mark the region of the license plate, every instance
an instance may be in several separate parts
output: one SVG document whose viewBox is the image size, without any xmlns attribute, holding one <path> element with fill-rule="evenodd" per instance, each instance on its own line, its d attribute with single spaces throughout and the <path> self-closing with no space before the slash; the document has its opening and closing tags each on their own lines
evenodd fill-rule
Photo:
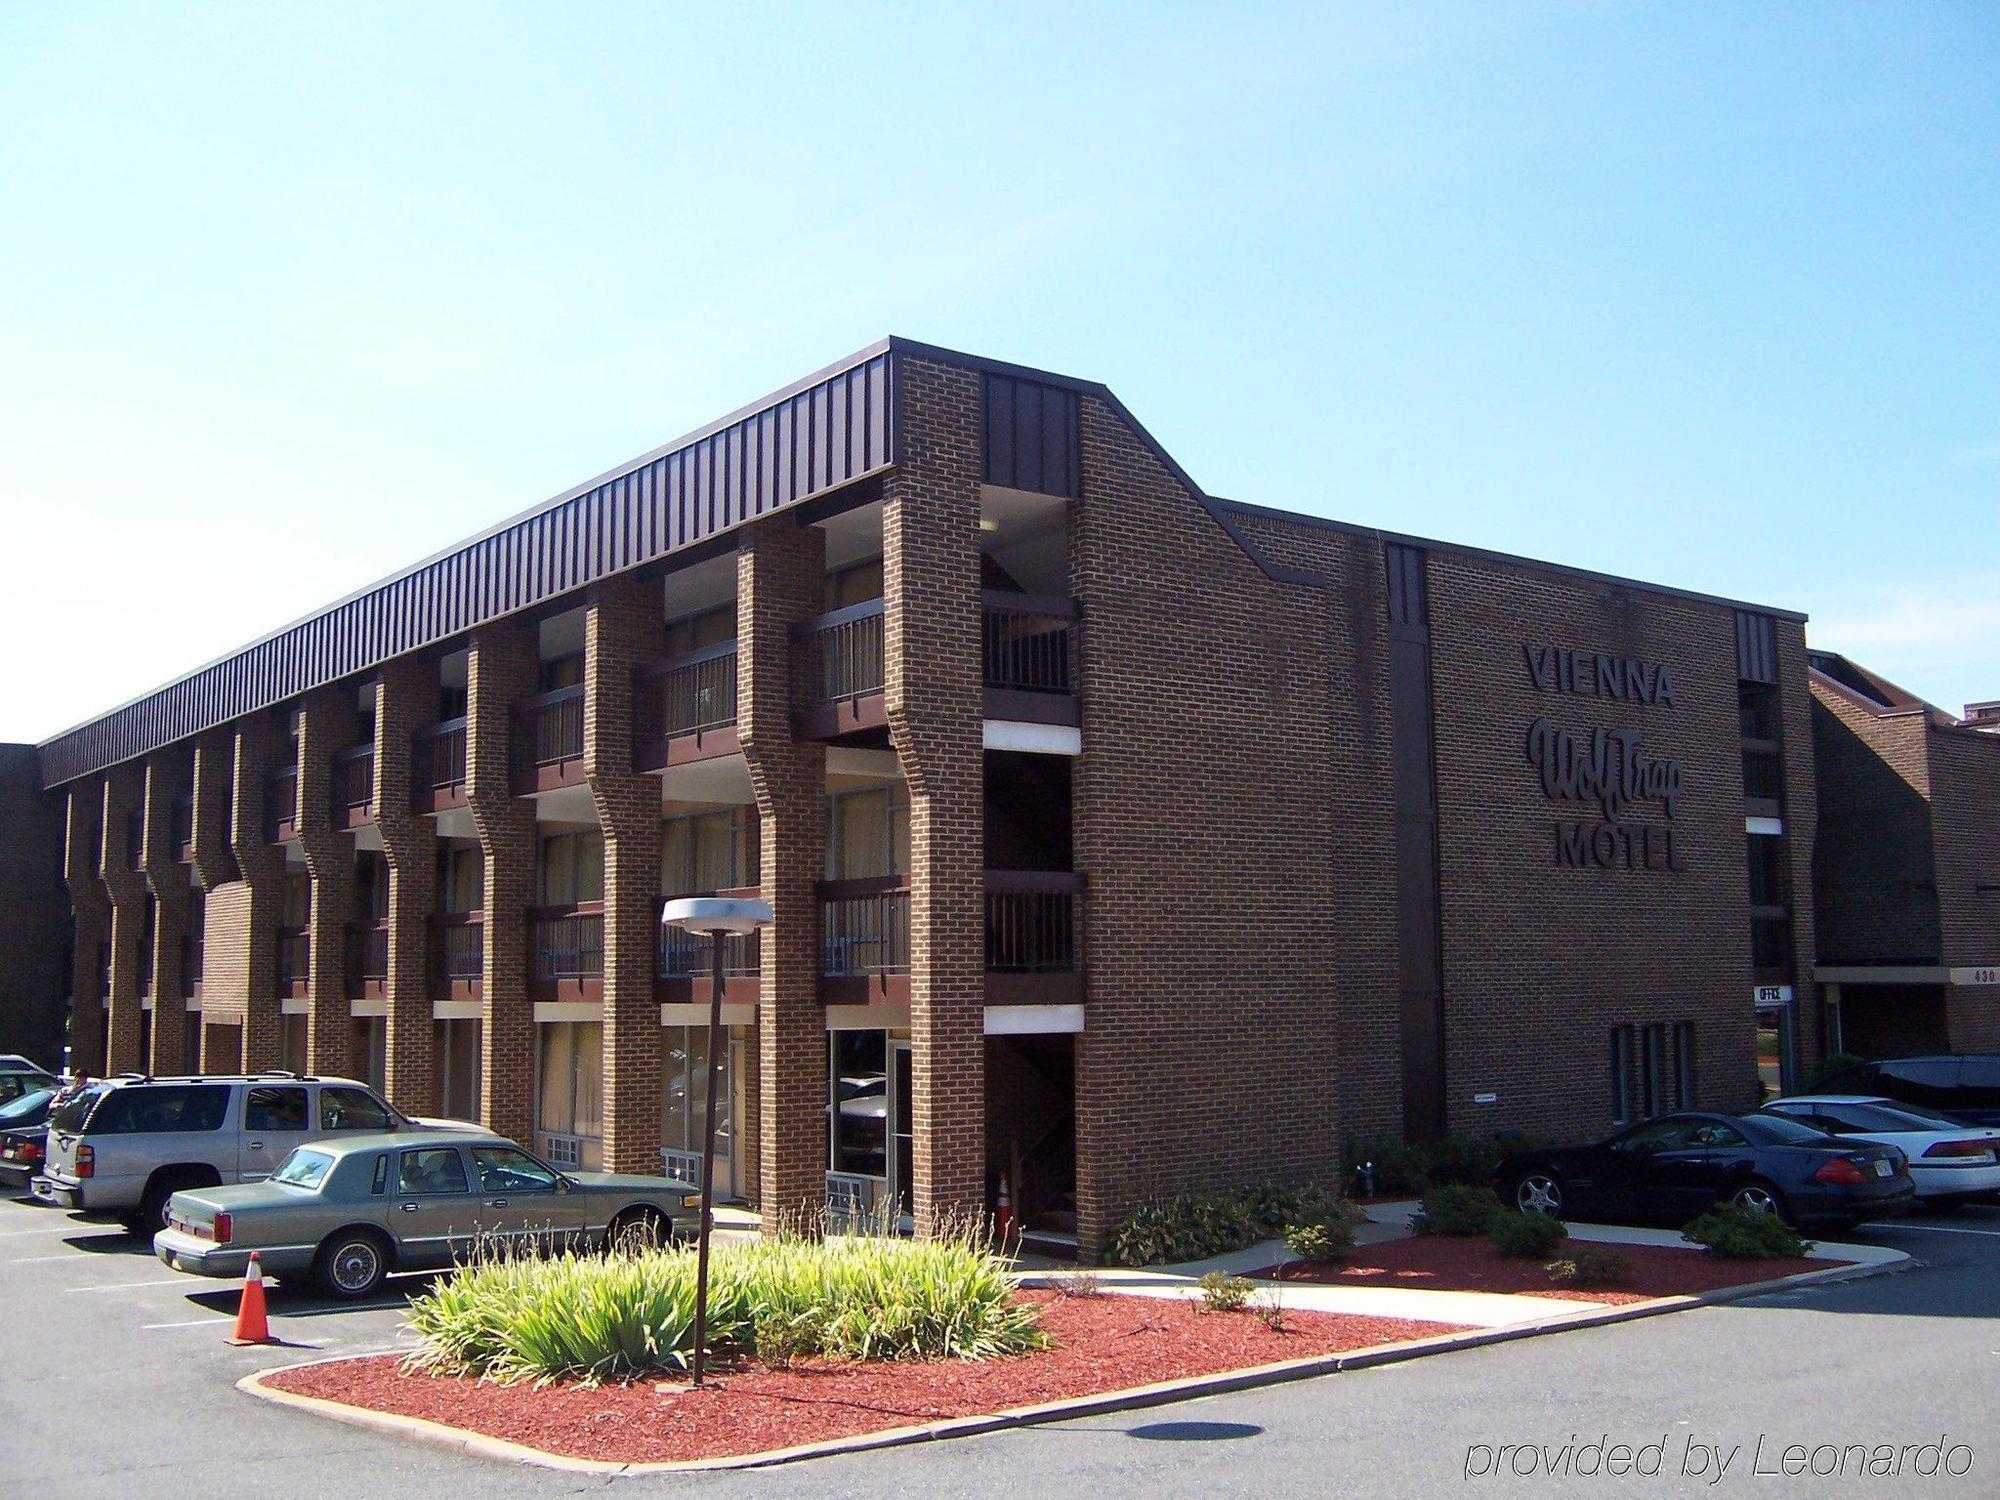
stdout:
<svg viewBox="0 0 2000 1500">
<path fill-rule="evenodd" d="M 1876 1176 L 1885 1178 L 1894 1175 L 1894 1165 L 1892 1161 L 1885 1159 L 1874 1161 L 1874 1169 Z"/>
</svg>

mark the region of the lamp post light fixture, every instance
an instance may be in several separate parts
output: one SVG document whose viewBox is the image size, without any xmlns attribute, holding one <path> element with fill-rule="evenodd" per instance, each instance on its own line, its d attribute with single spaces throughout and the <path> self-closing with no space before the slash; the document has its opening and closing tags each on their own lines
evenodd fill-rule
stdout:
<svg viewBox="0 0 2000 1500">
<path fill-rule="evenodd" d="M 711 936 L 712 977 L 697 1244 L 697 1281 L 691 1368 L 692 1384 L 698 1388 L 703 1380 L 717 1083 L 727 1048 L 720 1045 L 725 970 L 723 945 L 727 936 L 754 932 L 773 923 L 772 907 L 763 900 L 692 896 L 666 902 L 662 923 Z"/>
</svg>

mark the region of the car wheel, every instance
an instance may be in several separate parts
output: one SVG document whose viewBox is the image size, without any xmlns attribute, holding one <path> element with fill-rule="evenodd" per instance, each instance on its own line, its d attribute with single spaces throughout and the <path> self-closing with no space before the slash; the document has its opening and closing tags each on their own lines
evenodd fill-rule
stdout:
<svg viewBox="0 0 2000 1500">
<path fill-rule="evenodd" d="M 317 1280 L 330 1295 L 343 1300 L 354 1300 L 366 1297 L 379 1289 L 388 1272 L 388 1247 L 380 1235 L 370 1230 L 349 1230 L 332 1236 L 320 1246 L 315 1262 Z"/>
<path fill-rule="evenodd" d="M 168 1227 L 168 1208 L 171 1197 L 175 1192 L 216 1185 L 211 1177 L 184 1171 L 157 1178 L 149 1184 L 142 1198 L 138 1214 L 124 1221 L 130 1232 L 148 1240 Z"/>
<path fill-rule="evenodd" d="M 1769 1184 L 1759 1179 L 1754 1179 L 1740 1186 L 1732 1196 L 1731 1201 L 1733 1206 L 1754 1212 L 1769 1213 L 1784 1219 L 1784 1203 L 1777 1190 Z"/>
<path fill-rule="evenodd" d="M 607 1230 L 606 1245 L 608 1250 L 634 1252 L 661 1248 L 670 1243 L 672 1236 L 671 1223 L 656 1209 L 640 1208 L 625 1211 L 615 1218 Z"/>
<path fill-rule="evenodd" d="M 1561 1218 L 1564 1207 L 1564 1196 L 1561 1181 L 1551 1173 L 1544 1171 L 1530 1171 L 1518 1180 L 1514 1193 L 1515 1205 L 1521 1212 L 1538 1212 Z"/>
</svg>

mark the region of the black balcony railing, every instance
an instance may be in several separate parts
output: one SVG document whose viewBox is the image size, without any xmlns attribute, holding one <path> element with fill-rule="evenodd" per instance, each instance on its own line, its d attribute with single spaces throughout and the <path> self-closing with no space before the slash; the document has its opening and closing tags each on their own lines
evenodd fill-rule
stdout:
<svg viewBox="0 0 2000 1500">
<path fill-rule="evenodd" d="M 516 712 L 517 743 L 521 745 L 529 769 L 536 770 L 560 766 L 582 758 L 584 739 L 584 688 L 582 684 L 574 684 L 521 701 Z"/>
<path fill-rule="evenodd" d="M 371 742 L 342 752 L 334 759 L 332 781 L 332 808 L 336 825 L 346 824 L 354 815 L 366 815 L 372 802 L 374 791 L 374 747 Z"/>
<path fill-rule="evenodd" d="M 363 924 L 350 924 L 347 933 L 347 982 L 351 995 L 360 995 L 368 984 L 385 985 L 388 977 L 389 932 L 386 921 Z"/>
<path fill-rule="evenodd" d="M 1070 601 L 986 589 L 982 595 L 983 678 L 985 687 L 1015 692 L 1064 695 L 1075 692 L 1071 634 L 1075 611 Z"/>
<path fill-rule="evenodd" d="M 823 614 L 794 628 L 793 709 L 808 710 L 853 700 L 884 690 L 885 676 L 883 599 L 875 599 Z"/>
<path fill-rule="evenodd" d="M 150 995 L 154 993 L 155 965 L 154 944 L 146 939 L 136 943 L 137 956 L 138 991 L 142 995 Z"/>
<path fill-rule="evenodd" d="M 601 904 L 591 903 L 574 907 L 532 909 L 530 916 L 530 974 L 537 981 L 601 980 L 603 970 L 603 922 Z"/>
<path fill-rule="evenodd" d="M 635 676 L 635 740 L 644 745 L 733 726 L 737 718 L 737 644 L 730 640 L 641 669 Z"/>
<path fill-rule="evenodd" d="M 193 803 L 190 797 L 177 797 L 171 802 L 169 812 L 169 842 L 177 858 L 193 841 Z"/>
<path fill-rule="evenodd" d="M 266 815 L 271 841 L 276 842 L 290 835 L 294 828 L 296 816 L 297 767 L 290 766 L 273 773 L 266 782 Z"/>
<path fill-rule="evenodd" d="M 985 946 L 987 971 L 995 973 L 1072 973 L 1081 970 L 1081 878 L 1073 873 L 987 871 L 985 878 Z"/>
<path fill-rule="evenodd" d="M 909 891 L 904 876 L 879 879 L 821 882 L 820 889 L 822 920 L 822 973 L 830 978 L 906 974 L 909 970 Z"/>
<path fill-rule="evenodd" d="M 443 914 L 432 919 L 430 969 L 432 983 L 435 988 L 446 989 L 453 985 L 480 981 L 483 974 L 483 921 L 478 913 Z"/>
<path fill-rule="evenodd" d="M 306 928 L 300 927 L 280 928 L 277 943 L 277 981 L 282 986 L 302 984 L 308 980 L 310 971 L 310 950 Z"/>
<path fill-rule="evenodd" d="M 182 937 L 180 944 L 179 961 L 183 995 L 191 995 L 201 983 L 203 975 L 204 945 L 199 939 L 192 937 Z"/>
<path fill-rule="evenodd" d="M 126 815 L 124 833 L 124 847 L 125 865 L 128 870 L 135 871 L 142 869 L 144 853 L 144 814 L 142 809 L 134 808 Z"/>
<path fill-rule="evenodd" d="M 707 935 L 663 926 L 658 952 L 658 977 L 667 980 L 698 980 L 712 975 L 712 939 Z M 761 972 L 761 945 L 759 933 L 726 935 L 723 942 L 724 973 L 726 977 L 757 977 Z"/>
<path fill-rule="evenodd" d="M 413 778 L 416 793 L 450 793 L 464 786 L 467 775 L 467 719 L 461 717 L 441 722 L 413 735 Z"/>
</svg>

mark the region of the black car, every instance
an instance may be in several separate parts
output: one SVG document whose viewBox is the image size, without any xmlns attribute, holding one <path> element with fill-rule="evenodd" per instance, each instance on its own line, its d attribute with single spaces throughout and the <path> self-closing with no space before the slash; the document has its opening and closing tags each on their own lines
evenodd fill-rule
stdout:
<svg viewBox="0 0 2000 1500">
<path fill-rule="evenodd" d="M 0 1186 L 26 1190 L 33 1175 L 40 1170 L 44 1158 L 48 1116 L 54 1095 L 53 1088 L 42 1088 L 25 1093 L 0 1106 Z"/>
<path fill-rule="evenodd" d="M 1816 1095 L 1837 1094 L 1886 1098 L 1935 1110 L 1967 1124 L 2000 1126 L 2000 1053 L 1916 1056 L 1858 1063 L 1821 1079 L 1810 1091 Z"/>
<path fill-rule="evenodd" d="M 1850 1226 L 1863 1220 L 1908 1212 L 1916 1193 L 1903 1153 L 1893 1146 L 1847 1142 L 1783 1117 L 1682 1113 L 1654 1118 L 1594 1144 L 1517 1153 L 1502 1162 L 1495 1176 L 1496 1189 L 1508 1204 L 1586 1221 L 1683 1224 L 1720 1201 L 1775 1213 L 1797 1226 Z"/>
</svg>

